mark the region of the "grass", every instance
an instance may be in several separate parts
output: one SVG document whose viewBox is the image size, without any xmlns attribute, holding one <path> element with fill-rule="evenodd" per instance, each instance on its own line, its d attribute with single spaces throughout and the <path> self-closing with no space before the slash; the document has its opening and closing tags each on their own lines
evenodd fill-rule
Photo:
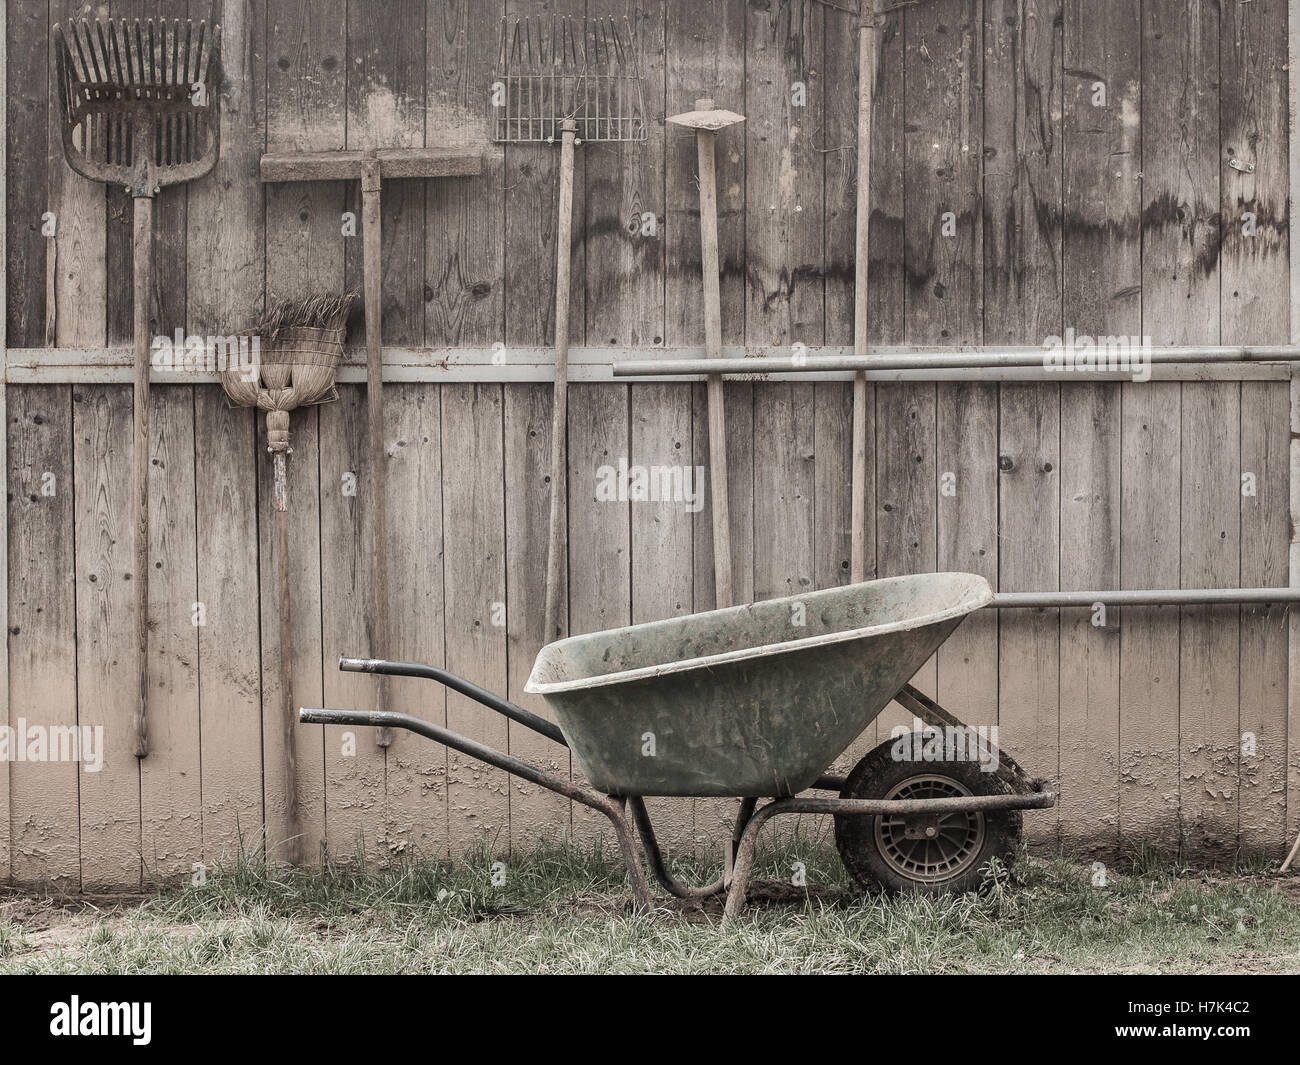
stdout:
<svg viewBox="0 0 1300 1065">
<path fill-rule="evenodd" d="M 718 905 L 682 904 L 660 895 L 653 915 L 631 911 L 623 870 L 598 850 L 548 845 L 503 866 L 505 884 L 492 884 L 494 858 L 482 853 L 452 861 L 410 860 L 382 869 L 332 859 L 314 869 L 289 869 L 246 855 L 210 876 L 205 886 L 164 887 L 142 900 L 63 899 L 19 893 L 0 894 L 0 973 L 106 973 L 745 972 L 749 973 L 1300 972 L 1300 878 L 1271 876 L 1260 863 L 1213 871 L 1187 868 L 1146 855 L 1107 871 L 1106 886 L 1095 886 L 1091 863 L 1033 858 L 994 872 L 981 895 L 892 898 L 852 893 L 835 853 L 819 841 L 791 838 L 769 844 L 756 875 L 763 879 L 744 917 L 722 930 Z M 674 866 L 680 877 L 702 880 L 712 873 L 707 864 L 687 861 Z M 805 864 L 809 888 L 790 885 L 795 862 Z"/>
</svg>

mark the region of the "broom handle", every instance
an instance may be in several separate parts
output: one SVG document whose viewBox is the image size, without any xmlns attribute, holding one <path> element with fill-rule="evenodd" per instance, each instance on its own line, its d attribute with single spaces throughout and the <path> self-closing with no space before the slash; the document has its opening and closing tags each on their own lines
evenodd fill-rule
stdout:
<svg viewBox="0 0 1300 1065">
<path fill-rule="evenodd" d="M 367 347 L 367 387 L 372 536 L 372 574 L 374 605 L 372 655 L 381 658 L 393 654 L 390 644 L 388 574 L 387 564 L 386 459 L 384 443 L 384 420 L 382 354 L 381 174 L 377 158 L 370 154 L 362 163 L 364 309 Z M 379 709 L 388 710 L 390 687 L 387 678 L 380 678 Z M 377 731 L 376 744 L 386 748 L 392 743 L 393 731 L 385 726 Z"/>
<path fill-rule="evenodd" d="M 300 860 L 301 844 L 295 737 L 296 710 L 294 703 L 292 667 L 293 655 L 290 590 L 287 455 L 283 450 L 274 452 L 273 504 L 275 511 L 279 629 L 279 677 L 282 700 L 284 757 L 286 780 L 286 820 L 289 832 L 287 860 L 294 865 Z"/>
<path fill-rule="evenodd" d="M 557 227 L 557 243 L 555 344 L 556 348 L 551 436 L 550 491 L 544 642 L 549 643 L 562 635 L 560 615 L 564 556 L 567 548 L 567 382 L 569 343 L 569 311 L 572 205 L 576 123 L 570 119 L 565 121 L 563 130 Z"/>
<path fill-rule="evenodd" d="M 868 355 L 869 308 L 868 304 L 870 188 L 870 161 L 872 106 L 877 62 L 875 0 L 861 0 L 859 48 L 859 91 L 855 258 L 854 353 L 858 356 Z M 851 547 L 850 558 L 851 582 L 856 583 L 866 580 L 866 552 L 867 414 L 868 392 L 865 372 L 857 371 L 853 383 L 851 516 Z"/>
<path fill-rule="evenodd" d="M 133 501 L 133 574 L 135 593 L 135 633 L 138 656 L 139 692 L 134 720 L 135 756 L 142 759 L 148 755 L 149 745 L 147 714 L 148 691 L 149 531 L 149 440 L 150 294 L 152 286 L 152 198 L 146 195 L 134 197 L 133 268 L 133 313 L 134 347 L 132 485 Z"/>
<path fill-rule="evenodd" d="M 733 606 L 733 592 L 729 521 L 727 450 L 723 380 L 719 374 L 709 374 L 706 382 L 715 587 L 715 608 Z M 696 129 L 700 198 L 700 215 L 706 354 L 709 358 L 721 358 L 722 350 L 716 184 L 716 131 Z M 713 100 L 703 98 L 696 101 L 696 110 L 713 110 Z"/>
</svg>

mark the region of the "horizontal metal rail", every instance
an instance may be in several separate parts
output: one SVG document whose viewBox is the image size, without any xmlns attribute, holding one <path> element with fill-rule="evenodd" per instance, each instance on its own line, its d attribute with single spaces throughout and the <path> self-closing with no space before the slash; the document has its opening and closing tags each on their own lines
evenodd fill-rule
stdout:
<svg viewBox="0 0 1300 1065">
<path fill-rule="evenodd" d="M 716 374 L 746 376 L 754 374 L 801 374 L 832 371 L 866 372 L 908 370 L 970 370 L 1020 368 L 1044 368 L 1051 350 L 1040 347 L 1011 347 L 976 351 L 921 351 L 901 353 L 878 352 L 871 355 L 798 355 L 711 359 L 703 358 L 630 360 L 613 363 L 612 372 L 615 377 L 650 377 Z M 1150 365 L 1178 362 L 1192 364 L 1268 361 L 1300 362 L 1300 346 L 1286 345 L 1252 346 L 1182 346 L 1141 349 L 1141 360 Z M 1109 355 L 1099 354 L 1096 358 L 1102 370 L 1120 377 L 1132 372 L 1121 363 L 1108 367 Z M 1090 370 L 1061 367 L 1058 371 L 1063 379 L 1075 372 L 1099 372 L 1096 368 Z"/>
<path fill-rule="evenodd" d="M 395 383 L 550 383 L 554 376 L 554 352 L 551 348 L 515 346 L 503 348 L 383 346 L 384 381 Z M 1005 351 L 1036 354 L 1030 365 L 918 370 L 917 357 L 976 353 L 908 346 L 875 348 L 870 376 L 874 382 L 997 381 L 1075 383 L 1115 381 L 1115 371 L 1045 371 L 1040 348 L 1009 348 Z M 7 349 L 6 372 L 8 384 L 131 384 L 133 351 L 126 347 L 45 347 Z M 703 348 L 574 347 L 570 353 L 570 379 L 587 383 L 615 382 L 615 366 L 650 364 L 656 368 L 650 380 L 704 381 L 706 372 L 666 375 L 659 369 L 671 360 L 702 360 Z M 1248 361 L 1179 359 L 1151 366 L 1151 380 L 1286 380 L 1290 373 L 1290 362 L 1253 358 Z M 803 381 L 852 381 L 853 371 L 823 368 L 854 352 L 852 346 L 828 345 L 807 347 L 809 364 L 800 373 Z M 764 379 L 770 374 L 758 370 L 760 358 L 789 359 L 790 346 L 730 345 L 723 348 L 725 358 L 743 361 L 741 375 L 745 380 Z M 152 367 L 151 380 L 154 385 L 218 383 L 216 368 L 183 364 L 169 368 L 165 359 Z M 339 383 L 365 383 L 365 347 L 348 346 L 335 375 Z M 896 360 L 901 369 L 883 371 L 880 359 Z M 626 383 L 619 369 L 617 383 Z"/>
<path fill-rule="evenodd" d="M 1262 604 L 1300 602 L 1300 587 L 1288 588 L 1156 589 L 1136 589 L 1093 591 L 998 592 L 986 609 L 1043 608 L 1088 608 L 1098 603 L 1108 606 L 1180 606 L 1205 605 Z"/>
</svg>

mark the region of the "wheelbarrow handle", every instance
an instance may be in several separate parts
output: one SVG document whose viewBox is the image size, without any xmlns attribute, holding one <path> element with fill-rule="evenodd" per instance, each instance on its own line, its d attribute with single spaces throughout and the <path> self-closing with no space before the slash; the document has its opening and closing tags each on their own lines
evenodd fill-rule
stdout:
<svg viewBox="0 0 1300 1065">
<path fill-rule="evenodd" d="M 341 657 L 338 665 L 341 671 L 370 673 L 382 675 L 412 677 L 434 680 L 453 690 L 562 745 L 569 746 L 557 725 L 477 685 L 442 668 L 424 664 L 376 659 Z"/>
<path fill-rule="evenodd" d="M 633 832 L 624 814 L 621 802 L 593 791 L 570 780 L 544 771 L 524 761 L 421 718 L 392 711 L 299 708 L 299 722 L 306 724 L 383 727 L 404 729 L 426 737 L 477 760 L 565 796 L 605 815 L 613 825 L 637 904 L 648 911 L 652 907 L 644 870 L 637 855 Z M 360 663 L 354 671 L 383 672 L 364 668 L 364 665 L 409 666 L 404 663 L 375 663 L 368 660 L 343 660 Z M 439 675 L 445 672 L 426 666 L 410 666 L 415 670 L 431 670 Z M 394 675 L 426 676 L 424 672 L 400 673 Z M 470 688 L 474 686 L 450 674 L 445 674 Z M 509 706 L 504 700 L 495 700 Z"/>
</svg>

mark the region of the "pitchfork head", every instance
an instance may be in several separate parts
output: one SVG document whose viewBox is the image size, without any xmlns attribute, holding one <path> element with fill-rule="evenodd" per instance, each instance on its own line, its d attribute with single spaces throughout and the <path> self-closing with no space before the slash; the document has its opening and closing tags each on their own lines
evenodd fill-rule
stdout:
<svg viewBox="0 0 1300 1065">
<path fill-rule="evenodd" d="M 66 158 L 73 170 L 92 180 L 122 184 L 136 196 L 152 196 L 161 186 L 193 180 L 212 170 L 219 151 L 218 93 L 220 27 L 209 30 L 205 22 L 121 19 L 72 22 L 54 27 L 58 85 L 63 117 L 62 135 Z"/>
<path fill-rule="evenodd" d="M 630 26 L 626 19 L 553 17 L 502 19 L 499 55 L 493 90 L 493 141 L 510 143 L 554 141 L 559 138 L 566 120 L 575 123 L 577 138 L 587 141 L 645 141 L 646 127 L 642 80 Z"/>
</svg>

